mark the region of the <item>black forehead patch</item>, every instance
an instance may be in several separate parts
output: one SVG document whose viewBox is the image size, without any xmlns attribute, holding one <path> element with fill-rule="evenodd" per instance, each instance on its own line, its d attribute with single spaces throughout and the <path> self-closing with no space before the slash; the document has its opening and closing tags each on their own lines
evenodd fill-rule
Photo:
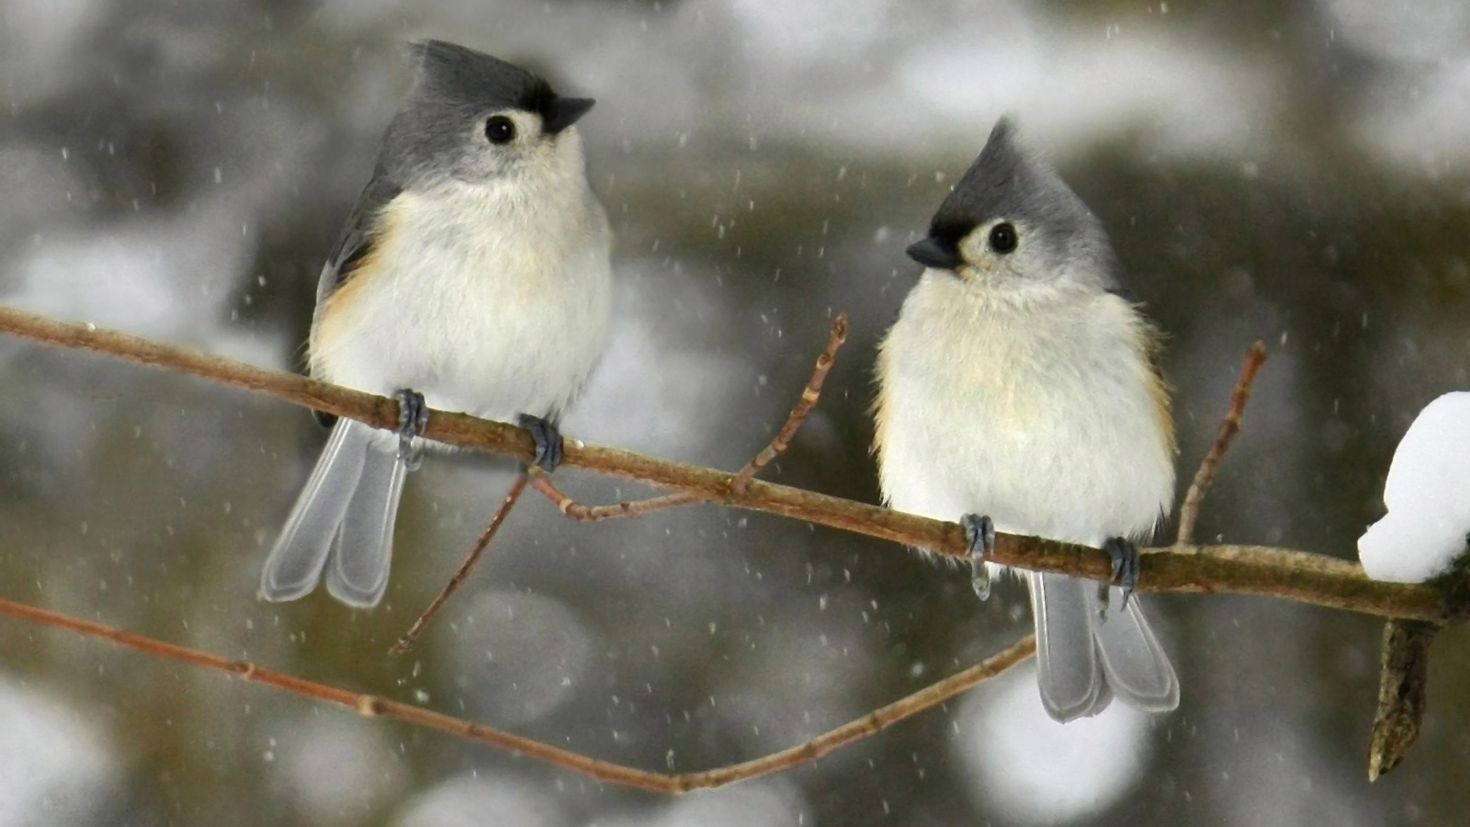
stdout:
<svg viewBox="0 0 1470 827">
<path fill-rule="evenodd" d="M 1000 221 L 1015 222 L 1022 237 L 1041 238 L 1044 242 L 1031 248 L 1048 261 L 1046 265 L 1060 270 L 1086 270 L 1094 281 L 1106 287 L 1115 286 L 1117 264 L 1104 228 L 1084 203 L 1045 160 L 1025 151 L 1017 142 L 1013 120 L 1004 117 L 996 123 L 982 151 L 941 204 L 931 222 L 929 237 L 953 250 L 974 228 Z"/>
<path fill-rule="evenodd" d="M 425 99 L 457 105 L 470 105 L 486 109 L 499 108 L 517 109 L 547 115 L 557 97 L 548 83 L 537 75 L 503 60 L 459 45 L 437 40 L 411 42 L 409 49 L 419 66 L 419 78 L 414 95 Z"/>
<path fill-rule="evenodd" d="M 1025 193 L 1039 182 L 1029 181 L 1028 160 L 1015 144 L 1015 127 L 1010 118 L 1003 117 L 997 122 L 980 154 L 942 203 L 931 222 L 931 234 L 959 240 L 976 226 L 998 218 L 1022 218 L 1026 212 Z"/>
<path fill-rule="evenodd" d="M 1059 237 L 1091 231 L 1097 223 L 1091 212 L 1048 163 L 1024 150 L 1017 142 L 1015 123 L 1008 117 L 997 122 L 980 154 L 941 204 L 932 221 L 931 234 L 938 231 L 955 238 L 962 237 L 975 227 L 999 220 L 1026 222 L 1034 230 L 1041 230 Z"/>
</svg>

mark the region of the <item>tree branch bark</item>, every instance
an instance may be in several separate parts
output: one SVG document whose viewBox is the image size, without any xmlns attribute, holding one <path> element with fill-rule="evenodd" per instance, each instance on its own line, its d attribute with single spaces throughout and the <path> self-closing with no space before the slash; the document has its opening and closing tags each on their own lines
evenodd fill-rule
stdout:
<svg viewBox="0 0 1470 827">
<path fill-rule="evenodd" d="M 1441 627 L 1433 623 L 1391 621 L 1385 625 L 1382 647 L 1379 698 L 1369 745 L 1368 777 L 1371 782 L 1393 769 L 1401 762 L 1419 735 L 1427 705 L 1428 657 L 1430 645 Z"/>
<path fill-rule="evenodd" d="M 1139 592 L 1233 593 L 1265 596 L 1385 617 L 1440 622 L 1461 619 L 1467 606 L 1433 584 L 1409 585 L 1371 581 L 1356 564 L 1314 553 L 1252 545 L 1181 545 L 1144 551 L 1138 587 Z M 967 553 L 963 529 L 957 525 L 793 487 L 755 480 L 739 490 L 735 474 L 568 439 L 562 465 L 644 483 L 707 502 L 787 517 L 956 557 Z M 12 308 L 0 307 L 0 331 L 51 345 L 93 351 L 143 365 L 177 371 L 388 429 L 398 426 L 397 405 L 394 400 L 84 324 L 59 322 Z M 999 534 L 991 561 L 1020 568 L 1064 573 L 1106 583 L 1111 577 L 1109 559 L 1103 551 L 1030 537 Z M 453 445 L 532 461 L 534 448 L 530 434 L 523 429 L 454 412 L 433 411 L 424 437 Z"/>
<path fill-rule="evenodd" d="M 644 770 L 594 758 L 499 729 L 402 702 L 321 683 L 261 667 L 252 662 L 231 659 L 37 607 L 0 599 L 0 614 L 102 640 L 158 658 L 225 673 L 319 703 L 351 709 L 366 717 L 395 720 L 523 755 L 603 782 L 652 792 L 672 794 L 717 787 L 770 774 L 813 761 L 941 703 L 1001 673 L 1031 656 L 1035 649 L 1035 638 L 1028 635 L 978 664 L 795 747 L 741 763 L 692 773 L 668 774 Z"/>
</svg>

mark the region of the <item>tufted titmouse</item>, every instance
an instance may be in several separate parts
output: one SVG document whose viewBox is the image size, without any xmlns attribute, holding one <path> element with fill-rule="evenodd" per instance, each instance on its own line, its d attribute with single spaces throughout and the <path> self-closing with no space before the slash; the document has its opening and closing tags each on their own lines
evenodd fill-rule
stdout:
<svg viewBox="0 0 1470 827">
<path fill-rule="evenodd" d="M 1061 722 L 1101 712 L 1114 695 L 1142 710 L 1162 713 L 1178 706 L 1178 678 L 1130 592 L 1137 573 L 1137 551 L 1126 538 L 1150 532 L 1172 503 L 1174 436 L 1168 393 L 1151 361 L 1158 334 L 1135 306 L 1120 295 L 1115 256 L 1102 224 L 1048 165 L 1015 146 L 1012 123 L 1002 118 L 978 158 L 935 213 L 928 236 L 907 249 L 925 269 L 879 349 L 875 444 L 884 499 L 894 508 L 941 519 L 963 518 L 971 543 L 978 592 L 988 591 L 988 564 L 979 565 L 996 530 L 1102 547 L 1113 557 L 1116 583 L 1109 601 L 1106 588 L 1060 574 L 1028 574 L 1038 641 L 1039 687 L 1047 713 Z"/>
<path fill-rule="evenodd" d="M 503 421 L 517 416 L 536 438 L 538 464 L 550 471 L 561 458 L 561 438 L 554 424 L 586 379 L 605 345 L 611 306 L 610 235 L 605 213 L 588 187 L 582 142 L 573 124 L 592 107 L 593 100 L 560 97 L 539 77 L 493 57 L 438 40 L 411 44 L 417 64 L 417 82 L 385 132 L 375 170 L 321 275 L 309 346 L 311 375 L 326 381 L 399 398 L 402 423 L 397 436 L 350 420 L 338 421 L 266 562 L 259 591 L 267 601 L 291 600 L 309 593 L 324 575 L 329 593 L 350 606 L 372 607 L 382 599 L 387 583 L 395 516 L 406 473 L 417 465 L 426 407 L 456 410 Z"/>
</svg>

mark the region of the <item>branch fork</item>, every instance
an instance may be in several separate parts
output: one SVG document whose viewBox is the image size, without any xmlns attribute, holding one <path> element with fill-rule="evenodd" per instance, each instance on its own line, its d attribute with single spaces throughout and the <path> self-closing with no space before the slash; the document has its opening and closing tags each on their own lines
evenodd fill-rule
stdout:
<svg viewBox="0 0 1470 827">
<path fill-rule="evenodd" d="M 533 487 L 569 518 L 588 522 L 635 517 L 678 506 L 708 503 L 765 512 L 957 557 L 968 548 L 961 526 L 756 479 L 757 475 L 784 452 L 820 398 L 822 385 L 846 334 L 846 316 L 839 316 L 800 400 L 770 443 L 734 475 L 600 446 L 567 442 L 563 464 L 663 488 L 670 493 L 645 499 L 600 506 L 577 503 L 537 471 L 521 475 L 458 572 L 399 646 L 407 648 L 484 552 L 526 487 Z M 26 605 L 0 600 L 0 614 L 99 638 L 154 656 L 221 671 L 317 701 L 345 706 L 368 716 L 391 718 L 520 753 L 608 783 L 666 793 L 713 787 L 775 772 L 813 760 L 940 703 L 1008 669 L 1033 654 L 1036 641 L 1029 635 L 975 666 L 799 746 L 747 762 L 701 772 L 671 775 L 622 766 L 415 706 L 321 684 Z M 1171 548 L 1145 550 L 1138 590 L 1253 594 L 1387 617 L 1403 629 L 1408 620 L 1435 627 L 1470 614 L 1470 603 L 1459 590 L 1428 584 L 1408 585 L 1370 581 L 1357 565 L 1323 555 L 1261 546 L 1191 545 L 1198 512 L 1226 450 L 1241 426 L 1241 416 L 1265 351 L 1259 343 L 1248 356 L 1220 434 L 1199 469 L 1181 508 L 1179 535 Z M 0 305 L 0 330 L 42 343 L 97 352 L 128 361 L 189 374 L 382 428 L 395 427 L 399 408 L 394 400 L 82 324 L 67 324 Z M 1373 774 L 1393 767 L 1418 726 L 1393 709 L 1395 697 L 1408 706 L 1410 717 L 1423 714 L 1422 663 L 1429 635 L 1399 635 L 1410 643 L 1394 646 L 1395 675 L 1412 674 L 1409 682 L 1385 674 L 1384 706 L 1374 743 Z M 1025 569 L 1056 572 L 1106 582 L 1111 576 L 1108 558 L 1099 550 L 1024 536 L 1000 534 L 991 556 L 995 562 Z M 424 438 L 531 461 L 534 441 L 524 429 L 453 412 L 433 411 Z M 1418 650 L 1410 660 L 1395 654 L 1406 647 Z"/>
<path fill-rule="evenodd" d="M 404 654 L 412 648 L 424 630 L 443 607 L 451 595 L 460 587 L 491 542 L 528 483 L 549 500 L 568 518 L 582 522 L 597 522 L 612 519 L 640 517 L 657 511 L 709 501 L 687 491 L 609 505 L 589 506 L 577 502 L 559 489 L 542 469 L 529 463 L 518 476 L 501 504 L 457 571 L 443 589 L 390 650 L 390 654 Z M 847 314 L 838 314 L 827 343 L 796 405 L 775 437 L 731 479 L 731 491 L 745 491 L 754 477 L 770 463 L 786 451 L 791 441 L 819 400 L 822 386 L 838 351 L 846 339 L 848 327 Z"/>
</svg>

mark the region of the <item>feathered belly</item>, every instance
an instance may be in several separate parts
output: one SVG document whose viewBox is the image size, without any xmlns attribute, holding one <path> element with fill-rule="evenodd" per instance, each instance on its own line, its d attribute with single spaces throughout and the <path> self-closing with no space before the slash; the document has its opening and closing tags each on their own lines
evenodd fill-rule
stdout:
<svg viewBox="0 0 1470 827">
<path fill-rule="evenodd" d="M 563 260 L 550 267 L 525 255 L 473 255 L 454 249 L 404 249 L 384 262 L 379 272 L 357 276 L 326 301 L 312 340 L 312 371 L 323 379 L 383 395 L 403 387 L 422 392 L 429 406 L 507 421 L 522 412 L 545 417 L 560 413 L 585 381 L 605 343 L 610 305 L 610 283 L 605 252 Z"/>
<path fill-rule="evenodd" d="M 1170 480 L 1158 467 L 1159 441 L 1118 422 L 1114 428 L 1087 408 L 1072 408 L 1073 420 L 1047 415 L 1023 423 L 977 412 L 984 400 L 962 407 L 957 399 L 935 399 L 920 392 L 894 404 L 892 420 L 884 437 L 882 479 L 884 492 L 893 508 L 952 521 L 969 512 L 990 515 L 999 530 L 1096 545 L 1108 536 L 1131 536 L 1148 530 L 1156 522 Z"/>
<path fill-rule="evenodd" d="M 1173 474 L 1170 439 L 1153 376 L 1143 356 L 1125 340 L 1096 350 L 1081 336 L 1077 352 L 1061 352 L 1049 342 L 1014 349 L 957 326 L 964 343 L 944 342 L 930 330 L 904 329 L 910 320 L 900 320 L 885 343 L 880 365 L 878 444 L 881 489 L 892 508 L 950 521 L 970 512 L 990 515 L 999 530 L 1096 545 L 1111 536 L 1134 536 L 1150 531 L 1172 498 Z M 1046 331 L 1016 327 L 1007 332 L 1005 341 L 1012 344 Z"/>
</svg>

